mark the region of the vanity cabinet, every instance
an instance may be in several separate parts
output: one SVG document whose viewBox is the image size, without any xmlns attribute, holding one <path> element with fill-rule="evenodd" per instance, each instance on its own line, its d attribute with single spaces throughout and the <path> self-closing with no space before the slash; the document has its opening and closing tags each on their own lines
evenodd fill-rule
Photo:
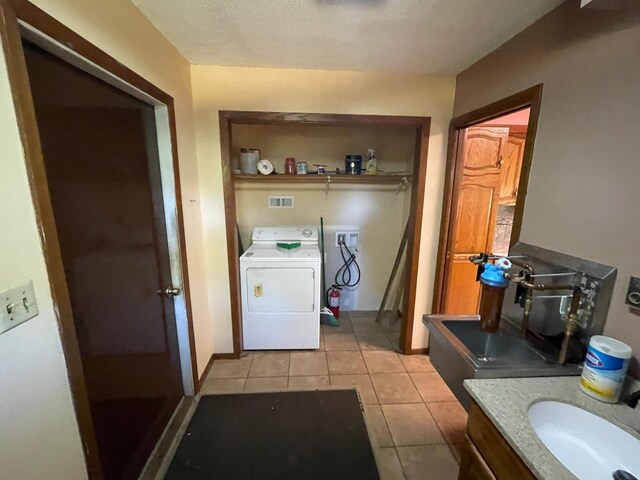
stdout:
<svg viewBox="0 0 640 480">
<path fill-rule="evenodd" d="M 526 465 L 508 443 L 493 423 L 476 403 L 472 402 L 469 412 L 465 445 L 462 456 L 460 468 L 459 480 L 536 480 L 534 476 Z"/>
</svg>

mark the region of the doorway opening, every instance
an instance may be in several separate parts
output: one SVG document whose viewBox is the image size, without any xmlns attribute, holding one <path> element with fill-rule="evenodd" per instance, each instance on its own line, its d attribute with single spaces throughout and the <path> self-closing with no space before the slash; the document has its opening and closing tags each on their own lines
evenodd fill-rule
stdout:
<svg viewBox="0 0 640 480">
<path fill-rule="evenodd" d="M 273 112 L 221 111 L 219 115 L 225 201 L 225 209 L 231 300 L 233 351 L 229 356 L 239 357 L 244 353 L 243 311 L 239 237 L 243 236 L 243 247 L 248 244 L 255 226 L 318 225 L 322 208 L 324 208 L 326 251 L 333 249 L 327 256 L 327 288 L 341 266 L 339 233 L 357 235 L 360 251 L 380 245 L 382 250 L 371 256 L 373 267 L 379 269 L 384 262 L 384 273 L 368 276 L 382 297 L 388 273 L 391 269 L 402 231 L 401 219 L 406 222 L 406 270 L 399 281 L 403 286 L 401 311 L 402 319 L 394 325 L 399 329 L 399 338 L 394 338 L 395 346 L 404 354 L 425 353 L 419 349 L 413 349 L 412 342 L 419 250 L 430 121 L 430 117 Z M 257 172 L 243 175 L 239 157 L 242 147 L 256 147 L 244 150 L 265 151 L 271 159 L 284 157 L 286 152 L 301 152 L 310 169 L 315 169 L 314 162 L 319 162 L 325 171 L 299 175 L 263 175 Z M 390 154 L 386 163 L 380 161 L 376 175 L 361 174 L 345 174 L 343 159 L 347 144 L 354 138 L 362 139 L 365 146 L 385 144 L 393 146 L 395 155 Z M 374 190 L 381 191 L 392 200 L 377 206 L 394 212 L 386 222 L 384 234 L 373 220 L 378 215 L 374 203 L 365 201 Z M 297 197 L 299 209 L 269 210 L 268 194 Z M 263 283 L 249 284 L 245 275 L 244 298 L 251 294 L 256 298 L 264 296 Z M 369 295 L 367 314 L 373 313 L 372 323 L 379 305 L 379 298 Z M 372 231 L 365 230 L 364 217 L 371 217 Z M 286 164 L 278 162 L 273 166 L 282 173 Z M 354 187 L 365 189 L 368 197 L 360 196 Z M 401 147 L 407 158 L 397 155 Z M 314 321 L 314 329 L 319 329 L 319 319 Z M 357 303 L 354 292 L 350 307 Z M 271 218 L 269 225 L 259 223 Z M 337 262 L 332 265 L 332 253 Z M 325 289 L 321 296 L 329 294 Z"/>
<path fill-rule="evenodd" d="M 542 90 L 542 84 L 496 103 L 457 118 L 451 122 L 449 151 L 435 290 L 433 312 L 445 314 L 477 314 L 481 289 L 476 279 L 476 267 L 468 261 L 469 256 L 484 252 L 503 256 L 508 255 L 509 249 L 519 239 Z"/>
</svg>

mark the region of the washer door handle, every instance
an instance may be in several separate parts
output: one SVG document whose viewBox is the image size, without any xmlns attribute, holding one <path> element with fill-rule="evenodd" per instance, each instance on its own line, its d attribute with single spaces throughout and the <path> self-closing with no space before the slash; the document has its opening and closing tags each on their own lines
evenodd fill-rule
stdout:
<svg viewBox="0 0 640 480">
<path fill-rule="evenodd" d="M 261 297 L 263 294 L 263 289 L 262 284 L 258 284 L 254 285 L 254 296 L 257 297 Z"/>
</svg>

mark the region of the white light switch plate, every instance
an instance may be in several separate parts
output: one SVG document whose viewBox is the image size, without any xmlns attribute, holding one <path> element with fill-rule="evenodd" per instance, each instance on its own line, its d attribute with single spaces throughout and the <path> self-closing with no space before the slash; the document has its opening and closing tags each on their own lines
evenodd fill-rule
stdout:
<svg viewBox="0 0 640 480">
<path fill-rule="evenodd" d="M 1 334 L 34 317 L 39 313 L 32 282 L 30 281 L 19 286 L 0 292 L 0 334 Z"/>
</svg>

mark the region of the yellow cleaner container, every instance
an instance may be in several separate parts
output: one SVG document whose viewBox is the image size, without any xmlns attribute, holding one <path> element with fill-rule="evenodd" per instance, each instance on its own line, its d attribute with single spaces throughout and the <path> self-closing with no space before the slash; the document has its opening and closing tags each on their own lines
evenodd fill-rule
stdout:
<svg viewBox="0 0 640 480">
<path fill-rule="evenodd" d="M 596 335 L 591 338 L 589 344 L 580 381 L 580 388 L 587 394 L 601 401 L 609 403 L 616 403 L 619 398 L 626 375 L 629 360 L 632 355 L 632 349 L 625 343 L 606 336 Z"/>
</svg>

